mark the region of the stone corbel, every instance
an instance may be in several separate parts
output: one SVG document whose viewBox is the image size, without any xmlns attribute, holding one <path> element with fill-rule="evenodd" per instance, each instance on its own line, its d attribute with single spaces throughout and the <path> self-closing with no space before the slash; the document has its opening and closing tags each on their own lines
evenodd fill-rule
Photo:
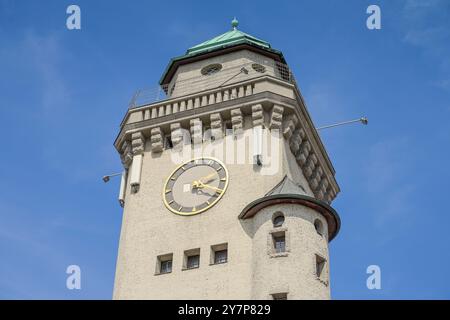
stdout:
<svg viewBox="0 0 450 320">
<path fill-rule="evenodd" d="M 299 152 L 300 148 L 301 145 L 303 141 L 302 134 L 303 129 L 300 128 L 300 129 L 294 131 L 294 132 L 291 136 L 291 138 L 289 144 L 291 150 L 294 155 L 295 155 Z"/>
<path fill-rule="evenodd" d="M 315 194 L 318 199 L 320 200 L 324 200 L 325 198 L 326 191 L 329 184 L 329 183 L 328 179 L 324 176 L 323 176 L 318 186 Z"/>
<path fill-rule="evenodd" d="M 202 143 L 203 137 L 202 120 L 201 122 L 200 118 L 190 119 L 190 130 L 192 142 L 194 145 Z"/>
<path fill-rule="evenodd" d="M 151 138 L 150 136 L 151 142 L 151 151 L 154 153 L 158 153 L 163 151 L 164 147 L 164 141 L 162 132 L 160 127 L 156 127 L 158 128 L 153 128 L 151 131 Z"/>
<path fill-rule="evenodd" d="M 283 113 L 284 109 L 282 106 L 274 105 L 271 112 L 269 128 L 272 130 L 272 129 L 281 130 L 282 128 Z"/>
<path fill-rule="evenodd" d="M 131 141 L 132 152 L 133 156 L 136 155 L 141 154 L 144 152 L 145 138 L 142 133 L 143 132 L 137 132 L 132 134 Z"/>
<path fill-rule="evenodd" d="M 309 179 L 312 175 L 316 167 L 318 161 L 316 156 L 312 151 L 309 155 L 305 164 L 303 167 L 303 171 L 306 178 Z"/>
<path fill-rule="evenodd" d="M 286 117 L 286 119 L 283 130 L 283 134 L 286 139 L 289 140 L 294 132 L 296 127 L 298 123 L 298 119 L 296 115 L 295 114 L 291 114 Z"/>
<path fill-rule="evenodd" d="M 173 148 L 174 150 L 179 151 L 181 148 L 182 150 L 183 142 L 183 135 L 180 123 L 174 123 L 170 125 L 171 133 L 171 137 Z"/>
<path fill-rule="evenodd" d="M 324 196 L 324 200 L 328 203 L 331 203 L 334 198 L 335 198 L 336 194 L 331 185 L 330 183 L 327 188 Z"/>
<path fill-rule="evenodd" d="M 264 112 L 261 104 L 257 104 L 252 106 L 252 115 L 253 127 L 259 126 L 263 126 L 264 124 Z"/>
<path fill-rule="evenodd" d="M 122 143 L 120 158 L 121 156 L 121 161 L 125 169 L 128 169 L 130 166 L 133 158 L 131 150 L 131 145 L 128 141 L 124 141 L 123 145 Z"/>
<path fill-rule="evenodd" d="M 234 135 L 238 135 L 242 133 L 243 131 L 243 118 L 242 111 L 238 108 L 239 109 L 235 109 L 231 110 L 231 120 L 233 132 Z"/>
<path fill-rule="evenodd" d="M 332 188 L 331 189 L 331 199 L 330 203 L 335 198 L 337 194 L 335 190 Z"/>
<path fill-rule="evenodd" d="M 299 151 L 296 155 L 296 159 L 298 164 L 302 167 L 303 167 L 306 162 L 307 157 L 308 157 L 311 150 L 311 146 L 309 142 L 307 140 L 303 140 L 302 144 L 300 146 Z"/>
<path fill-rule="evenodd" d="M 313 191 L 316 191 L 318 188 L 323 175 L 323 169 L 320 167 L 322 166 L 317 166 L 310 180 L 309 181 L 310 186 Z"/>
<path fill-rule="evenodd" d="M 222 117 L 220 113 L 215 113 L 210 115 L 211 127 L 211 136 L 212 136 L 214 140 L 222 139 L 223 137 L 223 122 Z"/>
</svg>

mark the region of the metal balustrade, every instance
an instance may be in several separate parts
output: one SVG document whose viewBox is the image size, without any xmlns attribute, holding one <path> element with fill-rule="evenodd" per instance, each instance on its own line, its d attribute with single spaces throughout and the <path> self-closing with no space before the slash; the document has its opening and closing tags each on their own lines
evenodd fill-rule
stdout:
<svg viewBox="0 0 450 320">
<path fill-rule="evenodd" d="M 174 81 L 170 84 L 139 90 L 134 94 L 129 104 L 130 109 L 152 104 L 166 100 L 180 97 L 198 92 L 216 89 L 236 83 L 259 77 L 263 75 L 268 75 L 287 82 L 295 84 L 295 80 L 291 71 L 287 65 L 268 59 L 256 59 L 252 56 L 252 61 L 247 61 L 219 71 L 219 72 L 208 75 L 202 75 Z M 238 91 L 234 93 L 238 96 L 247 95 L 245 88 L 243 92 Z M 234 94 L 229 93 L 231 97 Z M 220 96 L 219 99 L 224 99 Z M 200 103 L 204 104 L 204 101 Z"/>
</svg>

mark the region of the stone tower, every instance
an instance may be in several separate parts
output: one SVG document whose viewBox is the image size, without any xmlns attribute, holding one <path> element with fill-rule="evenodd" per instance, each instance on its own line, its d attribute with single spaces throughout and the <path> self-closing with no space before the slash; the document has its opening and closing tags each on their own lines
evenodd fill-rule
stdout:
<svg viewBox="0 0 450 320">
<path fill-rule="evenodd" d="M 330 299 L 330 288 L 328 243 L 337 235 L 340 225 L 339 215 L 329 205 L 339 191 L 333 167 L 309 115 L 301 94 L 281 52 L 272 48 L 269 43 L 238 30 L 235 18 L 230 31 L 188 49 L 185 55 L 171 59 L 160 80 L 160 85 L 156 91 L 142 91 L 135 95 L 122 122 L 115 146 L 120 154 L 124 168 L 119 199 L 124 209 L 114 289 L 114 299 Z"/>
</svg>

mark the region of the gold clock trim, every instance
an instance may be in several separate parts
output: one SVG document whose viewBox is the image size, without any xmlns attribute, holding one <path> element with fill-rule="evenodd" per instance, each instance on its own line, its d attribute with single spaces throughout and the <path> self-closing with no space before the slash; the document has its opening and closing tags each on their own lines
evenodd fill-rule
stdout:
<svg viewBox="0 0 450 320">
<path fill-rule="evenodd" d="M 225 165 L 219 160 L 215 158 L 211 157 L 198 157 L 189 160 L 181 164 L 174 169 L 166 180 L 163 188 L 162 195 L 163 201 L 167 209 L 176 214 L 184 216 L 189 216 L 199 214 L 209 209 L 215 205 L 223 196 L 227 189 L 229 181 L 229 176 L 228 171 Z M 221 165 L 225 172 L 226 178 L 225 185 L 222 192 L 216 194 L 218 195 L 216 199 L 212 202 L 206 201 L 209 205 L 203 209 L 190 212 L 184 212 L 173 209 L 167 201 L 165 196 L 166 194 L 168 182 L 172 179 L 173 175 L 182 167 L 184 172 L 183 166 L 193 161 L 199 160 L 203 160 L 205 159 L 212 160 L 216 162 Z"/>
</svg>

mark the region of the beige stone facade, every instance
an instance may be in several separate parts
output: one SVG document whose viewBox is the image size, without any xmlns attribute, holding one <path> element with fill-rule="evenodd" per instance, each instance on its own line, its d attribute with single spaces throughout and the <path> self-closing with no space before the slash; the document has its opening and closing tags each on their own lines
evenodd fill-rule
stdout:
<svg viewBox="0 0 450 320">
<path fill-rule="evenodd" d="M 286 296 L 290 299 L 330 299 L 328 242 L 339 230 L 339 217 L 329 205 L 339 191 L 334 175 L 334 170 L 310 118 L 295 82 L 280 75 L 272 58 L 250 48 L 237 48 L 232 52 L 187 63 L 177 69 L 168 87 L 175 86 L 169 99 L 128 110 L 115 143 L 127 172 L 123 197 L 124 207 L 113 299 L 269 299 Z M 200 214 L 185 216 L 174 214 L 165 207 L 162 194 L 165 182 L 178 164 L 173 160 L 195 149 L 222 161 L 228 170 L 229 182 L 223 197 L 210 209 Z M 186 269 L 186 256 L 193 252 L 200 255 L 199 267 Z M 221 64 L 221 70 L 214 75 L 201 76 L 201 69 L 211 64 Z M 215 249 L 228 250 L 226 263 L 214 264 Z M 220 86 L 224 79 L 244 67 L 249 71 Z M 272 142 L 258 147 L 254 128 L 261 128 L 263 140 Z M 171 272 L 161 273 L 161 261 L 171 260 Z M 276 252 L 274 241 L 282 236 L 284 240 L 283 252 Z M 264 73 L 256 72 L 251 66 L 255 64 L 266 66 Z M 284 215 L 282 226 L 274 226 L 274 218 Z M 212 138 L 201 137 L 205 128 L 210 129 Z M 185 141 L 182 132 L 189 132 L 191 140 Z M 259 166 L 254 160 L 255 152 L 262 162 Z"/>
</svg>

